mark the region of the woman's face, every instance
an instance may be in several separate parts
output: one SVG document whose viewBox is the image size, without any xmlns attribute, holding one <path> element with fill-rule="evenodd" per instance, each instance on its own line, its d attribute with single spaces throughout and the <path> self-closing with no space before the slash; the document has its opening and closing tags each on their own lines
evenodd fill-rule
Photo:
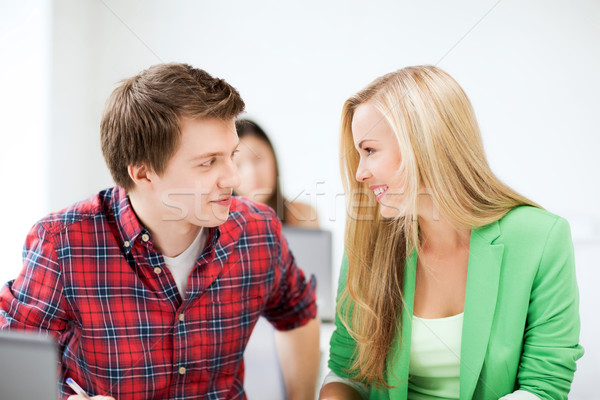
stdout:
<svg viewBox="0 0 600 400">
<path fill-rule="evenodd" d="M 380 205 L 380 212 L 383 217 L 390 218 L 405 214 L 406 210 L 405 202 L 406 182 L 398 140 L 394 132 L 384 117 L 375 106 L 369 103 L 364 103 L 356 108 L 352 122 L 352 131 L 354 144 L 360 156 L 360 161 L 356 173 L 357 181 L 367 183 L 369 187 L 374 193 Z"/>
<path fill-rule="evenodd" d="M 262 203 L 266 202 L 275 190 L 277 177 L 275 158 L 273 152 L 267 143 L 258 137 L 251 135 L 247 135 L 240 139 L 240 144 L 235 159 L 241 180 L 240 186 L 236 189 L 236 193 L 249 198 L 254 201 Z"/>
</svg>

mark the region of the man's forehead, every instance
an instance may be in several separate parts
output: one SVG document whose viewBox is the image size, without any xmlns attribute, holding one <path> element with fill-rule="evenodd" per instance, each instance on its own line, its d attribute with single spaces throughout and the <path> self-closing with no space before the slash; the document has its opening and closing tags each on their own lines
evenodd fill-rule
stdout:
<svg viewBox="0 0 600 400">
<path fill-rule="evenodd" d="M 236 140 L 231 142 L 231 144 L 225 142 L 217 144 L 217 143 L 208 144 L 197 151 L 193 152 L 192 157 L 195 158 L 199 158 L 215 156 L 221 156 L 228 155 L 238 147 L 240 142 L 237 137 Z"/>
</svg>

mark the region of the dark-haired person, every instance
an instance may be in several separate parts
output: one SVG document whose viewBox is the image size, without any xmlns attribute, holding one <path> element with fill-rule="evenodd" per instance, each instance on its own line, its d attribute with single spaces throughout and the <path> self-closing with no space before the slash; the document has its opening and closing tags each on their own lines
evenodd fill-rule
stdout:
<svg viewBox="0 0 600 400">
<path fill-rule="evenodd" d="M 331 371 L 320 393 L 320 399 L 388 399 L 433 400 L 441 399 L 510 400 L 566 399 L 582 349 L 579 343 L 580 319 L 572 240 L 567 221 L 545 210 L 499 181 L 488 165 L 475 115 L 468 97 L 452 77 L 436 66 L 415 66 L 381 76 L 346 101 L 342 110 L 341 167 L 346 194 L 354 208 L 352 217 L 346 219 L 345 245 L 346 255 L 340 275 L 336 329 L 331 338 L 329 365 Z"/>
<path fill-rule="evenodd" d="M 48 332 L 58 340 L 61 350 L 62 375 L 60 381 L 61 400 L 72 393 L 63 380 L 70 376 L 91 395 L 128 399 L 245 399 L 243 351 L 259 315 L 265 316 L 281 333 L 281 348 L 289 361 L 282 369 L 296 378 L 290 398 L 312 399 L 315 390 L 319 352 L 314 280 L 306 280 L 282 239 L 279 220 L 268 207 L 231 196 L 240 181 L 233 158 L 239 143 L 233 119 L 245 108 L 239 93 L 224 81 L 185 64 L 158 64 L 121 83 L 110 96 L 100 125 L 103 155 L 117 185 L 37 222 L 26 238 L 22 273 L 0 290 L 0 329 Z"/>
<path fill-rule="evenodd" d="M 241 178 L 241 184 L 234 192 L 239 195 L 247 197 L 254 201 L 266 204 L 275 210 L 282 223 L 286 225 L 309 228 L 318 228 L 319 226 L 316 210 L 308 204 L 298 201 L 289 201 L 283 195 L 279 178 L 279 168 L 274 148 L 268 136 L 258 124 L 248 119 L 237 119 L 236 128 L 240 141 L 236 162 Z"/>
<path fill-rule="evenodd" d="M 319 224 L 316 210 L 308 204 L 297 200 L 291 201 L 283 196 L 279 175 L 279 166 L 275 150 L 269 137 L 259 124 L 246 118 L 238 118 L 235 122 L 236 129 L 240 142 L 235 159 L 241 180 L 240 184 L 235 190 L 233 194 L 246 197 L 253 201 L 265 204 L 274 210 L 284 226 L 318 229 Z M 260 365 L 265 363 L 265 357 L 253 357 L 253 354 L 265 354 L 265 349 L 272 353 L 272 347 L 278 338 L 274 337 L 273 328 L 261 318 L 251 337 L 248 346 L 249 356 L 246 360 L 246 366 Z M 265 373 L 255 376 L 249 375 L 248 390 L 250 395 L 260 396 L 261 380 Z M 292 377 L 283 376 L 283 386 L 288 386 L 295 381 Z M 272 372 L 279 372 L 274 359 L 270 357 Z M 279 365 L 285 362 L 285 355 L 279 352 Z M 280 386 L 279 393 L 284 392 Z"/>
</svg>

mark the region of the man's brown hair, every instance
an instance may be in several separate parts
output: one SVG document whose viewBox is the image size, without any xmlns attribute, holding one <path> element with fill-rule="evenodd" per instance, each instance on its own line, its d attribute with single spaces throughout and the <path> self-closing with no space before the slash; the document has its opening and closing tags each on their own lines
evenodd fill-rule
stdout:
<svg viewBox="0 0 600 400">
<path fill-rule="evenodd" d="M 129 165 L 145 165 L 157 174 L 163 173 L 167 163 L 179 146 L 181 135 L 179 123 L 181 117 L 198 118 L 215 118 L 225 120 L 232 119 L 244 111 L 245 105 L 236 89 L 223 80 L 213 77 L 205 71 L 186 64 L 170 63 L 155 65 L 128 79 L 123 80 L 121 85 L 113 91 L 106 104 L 101 123 L 101 144 L 104 157 L 115 183 L 127 190 L 133 189 L 134 183 L 129 176 L 127 169 Z"/>
</svg>

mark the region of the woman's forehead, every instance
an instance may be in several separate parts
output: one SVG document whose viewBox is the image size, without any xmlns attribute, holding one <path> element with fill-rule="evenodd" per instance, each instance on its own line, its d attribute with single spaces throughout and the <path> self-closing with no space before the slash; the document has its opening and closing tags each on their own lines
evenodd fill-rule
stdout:
<svg viewBox="0 0 600 400">
<path fill-rule="evenodd" d="M 385 117 L 375 106 L 370 103 L 364 103 L 357 107 L 354 113 L 352 121 L 352 132 L 354 143 L 357 148 L 360 147 L 361 143 L 372 140 L 377 140 L 379 141 L 393 139 L 394 134 L 392 129 L 388 123 Z"/>
</svg>

